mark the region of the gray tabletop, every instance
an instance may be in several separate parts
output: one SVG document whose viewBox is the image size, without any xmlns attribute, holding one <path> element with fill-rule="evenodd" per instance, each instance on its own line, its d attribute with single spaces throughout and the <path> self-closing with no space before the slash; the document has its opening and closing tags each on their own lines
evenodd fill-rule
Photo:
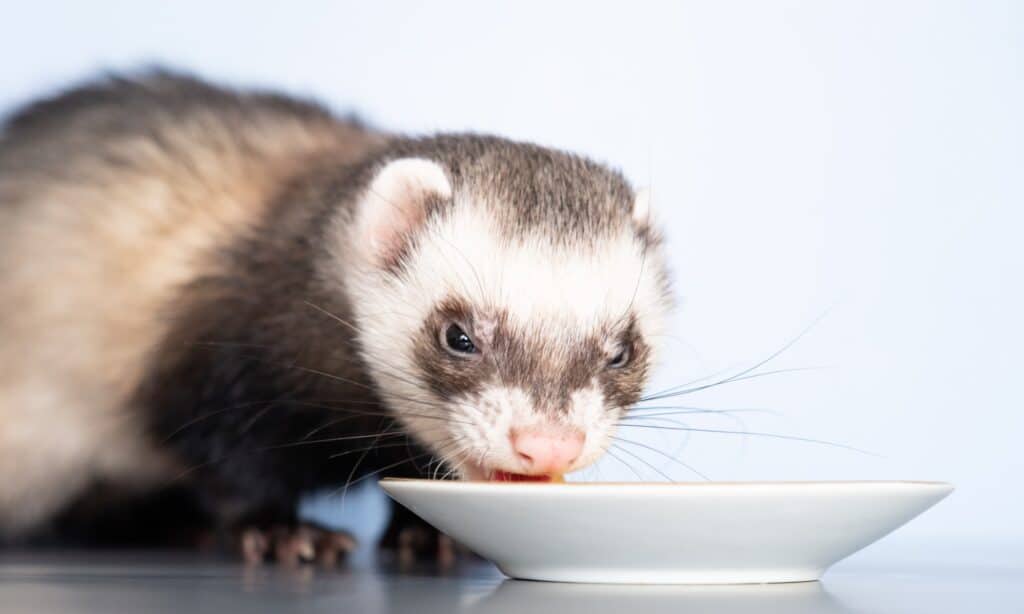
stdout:
<svg viewBox="0 0 1024 614">
<path fill-rule="evenodd" d="M 924 552 L 908 557 L 883 551 L 851 559 L 830 571 L 820 583 L 708 587 L 577 585 L 506 580 L 486 562 L 463 563 L 447 572 L 428 567 L 400 570 L 362 556 L 347 566 L 329 570 L 309 567 L 288 570 L 273 566 L 247 567 L 222 558 L 183 553 L 153 552 L 7 552 L 0 554 L 0 612 L 170 612 L 196 614 L 208 612 L 356 612 L 362 614 L 385 612 L 447 613 L 470 612 L 591 613 L 656 612 L 747 613 L 784 612 L 825 614 L 862 612 L 869 613 L 1024 612 L 1024 575 L 1020 550 L 1003 548 L 992 552 L 970 547 L 963 554 Z"/>
</svg>

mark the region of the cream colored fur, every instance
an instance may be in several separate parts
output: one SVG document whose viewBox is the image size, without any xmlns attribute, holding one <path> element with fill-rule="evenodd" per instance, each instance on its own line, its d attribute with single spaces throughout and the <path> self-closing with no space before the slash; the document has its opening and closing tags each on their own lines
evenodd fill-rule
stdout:
<svg viewBox="0 0 1024 614">
<path fill-rule="evenodd" d="M 256 222 L 280 183 L 312 154 L 341 146 L 346 141 L 343 124 L 310 125 L 286 116 L 250 114 L 243 125 L 229 125 L 214 115 L 197 113 L 186 120 L 151 127 L 164 141 L 159 148 L 151 139 L 122 137 L 116 142 L 96 143 L 97 149 L 133 160 L 133 170 L 109 165 L 87 153 L 54 162 L 53 168 L 21 172 L 0 160 L 0 537 L 19 534 L 40 524 L 95 479 L 126 487 L 145 488 L 177 475 L 173 461 L 158 454 L 147 441 L 137 412 L 127 405 L 142 375 L 146 357 L 169 327 L 168 306 L 180 288 L 210 266 L 209 251 Z"/>
</svg>

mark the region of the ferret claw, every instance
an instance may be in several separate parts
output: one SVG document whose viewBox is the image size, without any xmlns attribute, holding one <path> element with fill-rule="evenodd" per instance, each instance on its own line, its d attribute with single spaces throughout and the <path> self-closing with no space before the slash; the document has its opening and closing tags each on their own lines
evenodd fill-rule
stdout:
<svg viewBox="0 0 1024 614">
<path fill-rule="evenodd" d="M 428 561 L 433 561 L 439 569 L 445 570 L 453 568 L 459 560 L 469 555 L 469 551 L 456 543 L 453 539 L 431 528 L 415 526 L 401 529 L 398 534 L 394 550 L 396 560 L 400 568 L 406 569 L 415 566 L 417 562 Z"/>
<path fill-rule="evenodd" d="M 326 529 L 305 523 L 295 526 L 281 525 L 267 529 L 252 527 L 244 529 L 241 533 L 239 543 L 242 558 L 248 564 L 258 564 L 270 559 L 283 566 L 296 566 L 302 563 L 315 562 L 325 566 L 334 566 L 357 547 L 356 539 L 347 532 Z"/>
<path fill-rule="evenodd" d="M 448 536 L 442 533 L 405 508 L 399 506 L 394 508 L 392 517 L 380 543 L 381 548 L 391 553 L 399 567 L 405 569 L 415 566 L 419 562 L 435 562 L 440 569 L 450 569 L 461 559 L 471 556 L 468 549 L 458 544 Z"/>
</svg>

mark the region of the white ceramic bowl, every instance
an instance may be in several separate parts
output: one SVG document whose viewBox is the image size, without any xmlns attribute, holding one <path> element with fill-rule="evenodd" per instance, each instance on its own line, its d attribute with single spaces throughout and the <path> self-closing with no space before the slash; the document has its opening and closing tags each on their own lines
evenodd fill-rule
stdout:
<svg viewBox="0 0 1024 614">
<path fill-rule="evenodd" d="M 818 579 L 829 566 L 891 532 L 947 496 L 954 489 L 946 483 L 881 481 L 869 482 L 639 483 L 503 483 L 386 479 L 380 484 L 389 495 L 450 536 L 495 563 L 506 574 L 514 578 L 571 582 L 661 584 L 728 584 L 809 581 Z"/>
</svg>

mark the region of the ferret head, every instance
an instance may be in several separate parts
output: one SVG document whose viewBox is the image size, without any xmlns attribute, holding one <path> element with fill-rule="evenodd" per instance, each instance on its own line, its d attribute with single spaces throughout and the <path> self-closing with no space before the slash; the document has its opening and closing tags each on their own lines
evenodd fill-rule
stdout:
<svg viewBox="0 0 1024 614">
<path fill-rule="evenodd" d="M 354 200 L 350 215 L 333 229 L 338 241 L 332 266 L 346 269 L 343 281 L 357 325 L 362 357 L 380 392 L 406 430 L 466 479 L 487 479 L 503 473 L 534 475 L 574 471 L 596 461 L 609 445 L 619 417 L 641 397 L 671 301 L 659 238 L 650 223 L 647 194 L 634 191 L 619 174 L 576 156 L 532 146 L 476 137 L 447 137 L 413 143 L 379 162 Z"/>
</svg>

